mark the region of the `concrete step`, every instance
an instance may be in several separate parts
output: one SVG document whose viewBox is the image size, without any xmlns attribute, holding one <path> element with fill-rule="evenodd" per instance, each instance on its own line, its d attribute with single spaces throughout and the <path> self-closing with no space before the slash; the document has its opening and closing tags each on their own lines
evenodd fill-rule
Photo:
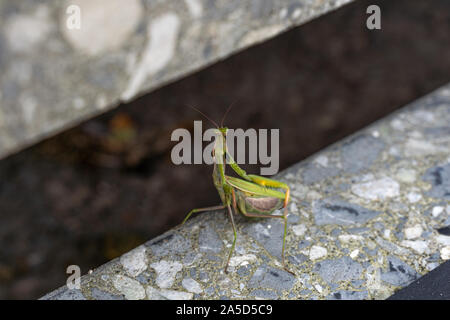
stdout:
<svg viewBox="0 0 450 320">
<path fill-rule="evenodd" d="M 139 0 L 76 0 L 67 3 L 55 0 L 46 2 L 26 1 L 0 1 L 0 109 L 0 159 L 10 154 L 45 138 L 113 108 L 122 102 L 126 102 L 220 60 L 243 49 L 271 38 L 282 32 L 311 20 L 346 4 L 353 0 L 299 0 L 265 1 L 242 0 L 238 1 L 175 0 L 143 2 Z"/>
<path fill-rule="evenodd" d="M 218 211 L 199 214 L 184 225 L 175 228 L 82 277 L 80 289 L 69 289 L 65 286 L 46 295 L 42 299 L 249 299 L 257 298 L 276 299 L 385 299 L 429 272 L 450 258 L 450 237 L 447 232 L 450 220 L 450 83 L 443 87 L 364 129 L 280 173 L 277 178 L 290 185 L 292 198 L 289 207 L 289 224 L 286 252 L 289 267 L 296 275 L 285 272 L 280 264 L 283 229 L 283 223 L 273 220 L 247 220 L 237 215 L 238 236 L 236 251 L 231 260 L 229 274 L 224 274 L 224 266 L 232 239 L 232 228 L 224 212 Z"/>
</svg>

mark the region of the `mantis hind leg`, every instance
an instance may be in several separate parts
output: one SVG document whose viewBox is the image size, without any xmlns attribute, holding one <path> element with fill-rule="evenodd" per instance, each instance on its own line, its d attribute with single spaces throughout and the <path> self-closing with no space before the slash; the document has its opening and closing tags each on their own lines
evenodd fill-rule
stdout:
<svg viewBox="0 0 450 320">
<path fill-rule="evenodd" d="M 226 208 L 228 209 L 229 216 L 232 224 L 233 229 L 234 237 L 231 249 L 230 250 L 225 269 L 225 273 L 228 273 L 227 269 L 232 255 L 234 251 L 237 238 L 236 226 L 235 225 L 232 211 L 231 210 L 230 205 L 224 206 L 226 205 L 220 205 L 216 206 L 208 207 L 204 208 L 200 208 L 191 210 L 185 218 L 182 223 L 183 224 L 189 219 L 192 214 L 201 212 L 218 210 Z"/>
<path fill-rule="evenodd" d="M 283 207 L 284 208 L 283 215 L 273 215 L 269 214 L 265 215 L 261 214 L 255 214 L 244 212 L 241 209 L 240 211 L 243 215 L 247 217 L 262 218 L 279 218 L 284 220 L 284 230 L 282 248 L 282 262 L 284 270 L 288 272 L 293 275 L 295 275 L 294 273 L 287 268 L 285 261 L 285 246 L 287 231 L 287 205 L 286 200 Z M 234 189 L 232 189 L 232 194 L 233 206 L 236 211 L 237 211 L 237 209 L 235 193 Z M 287 190 L 287 199 L 289 199 L 289 187 Z"/>
<path fill-rule="evenodd" d="M 193 213 L 196 213 L 208 211 L 211 211 L 223 209 L 226 207 L 223 205 L 219 205 L 217 206 L 208 207 L 204 208 L 200 208 L 194 209 L 189 212 L 185 218 L 182 223 L 183 224 L 188 220 Z"/>
<path fill-rule="evenodd" d="M 294 273 L 287 268 L 285 260 L 285 249 L 287 230 L 287 216 L 285 215 L 282 216 L 278 215 L 263 215 L 247 213 L 242 212 L 243 215 L 248 217 L 263 218 L 280 218 L 284 220 L 284 231 L 283 235 L 282 252 L 282 262 L 284 270 L 294 275 L 296 275 Z"/>
</svg>

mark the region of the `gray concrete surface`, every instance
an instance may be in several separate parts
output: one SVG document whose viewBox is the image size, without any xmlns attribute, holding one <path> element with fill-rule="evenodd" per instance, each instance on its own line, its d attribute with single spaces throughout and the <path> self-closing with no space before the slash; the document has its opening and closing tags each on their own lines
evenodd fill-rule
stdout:
<svg viewBox="0 0 450 320">
<path fill-rule="evenodd" d="M 348 0 L 284 0 L 280 1 L 244 0 L 233 1 L 181 0 L 160 1 L 154 0 L 122 0 L 20 1 L 0 0 L 0 107 L 0 158 L 109 109 L 228 56 L 242 49 L 268 39 L 288 29 L 301 24 L 352 1 Z M 80 8 L 80 29 L 76 29 L 77 10 L 73 8 Z"/>
<path fill-rule="evenodd" d="M 80 290 L 63 287 L 46 295 L 43 299 L 238 299 L 246 298 L 285 299 L 384 299 L 450 258 L 450 237 L 447 232 L 450 220 L 450 83 L 438 90 L 290 168 L 280 173 L 277 177 L 290 185 L 292 198 L 289 208 L 289 227 L 286 252 L 289 265 L 295 276 L 284 271 L 280 265 L 282 225 L 279 221 L 236 218 L 239 232 L 236 251 L 231 261 L 229 274 L 225 274 L 223 269 L 232 239 L 232 230 L 225 214 L 220 211 L 200 214 L 185 225 L 177 227 L 82 277 Z"/>
</svg>

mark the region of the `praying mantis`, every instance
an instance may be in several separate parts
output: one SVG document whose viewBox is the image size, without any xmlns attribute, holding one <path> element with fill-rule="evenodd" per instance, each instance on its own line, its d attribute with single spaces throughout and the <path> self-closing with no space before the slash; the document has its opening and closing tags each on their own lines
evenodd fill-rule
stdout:
<svg viewBox="0 0 450 320">
<path fill-rule="evenodd" d="M 227 273 L 229 264 L 235 248 L 237 236 L 236 227 L 233 216 L 233 210 L 240 213 L 244 216 L 250 218 L 275 218 L 284 220 L 284 230 L 282 248 L 282 264 L 284 269 L 289 273 L 294 274 L 286 267 L 285 258 L 285 249 L 287 230 L 287 208 L 290 198 L 290 189 L 288 185 L 282 182 L 272 179 L 256 175 L 246 173 L 234 160 L 228 152 L 226 140 L 228 128 L 223 126 L 223 122 L 232 105 L 227 110 L 222 119 L 220 126 L 195 107 L 191 107 L 213 123 L 216 137 L 213 150 L 214 167 L 212 176 L 214 184 L 219 194 L 222 204 L 215 206 L 203 208 L 192 209 L 185 218 L 182 223 L 183 224 L 195 213 L 227 209 L 228 214 L 233 228 L 234 237 L 225 268 L 225 273 Z M 226 162 L 239 177 L 233 177 L 225 174 Z M 282 215 L 277 214 L 273 214 L 273 212 L 280 209 L 284 209 Z"/>
</svg>

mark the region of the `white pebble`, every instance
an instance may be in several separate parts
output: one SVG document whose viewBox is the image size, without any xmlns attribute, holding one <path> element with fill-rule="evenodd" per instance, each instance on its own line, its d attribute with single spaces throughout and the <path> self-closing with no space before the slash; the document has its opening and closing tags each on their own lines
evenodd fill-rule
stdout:
<svg viewBox="0 0 450 320">
<path fill-rule="evenodd" d="M 439 234 L 436 238 L 436 241 L 439 243 L 444 245 L 445 246 L 450 246 L 450 236 L 440 235 Z"/>
<path fill-rule="evenodd" d="M 119 274 L 114 277 L 113 282 L 114 287 L 125 296 L 126 299 L 131 300 L 137 300 L 144 299 L 146 296 L 145 290 L 142 286 L 138 281 L 128 277 Z"/>
<path fill-rule="evenodd" d="M 428 245 L 426 241 L 416 240 L 417 241 L 405 240 L 401 242 L 401 245 L 412 249 L 418 253 L 421 254 L 428 252 Z"/>
<path fill-rule="evenodd" d="M 122 100 L 130 100 L 139 90 L 139 89 L 149 75 L 153 75 L 165 68 L 167 64 L 171 61 L 176 52 L 176 46 L 181 22 L 178 16 L 173 13 L 167 13 L 156 18 L 148 25 L 147 32 L 149 39 L 140 62 L 135 68 L 135 71 L 130 80 L 126 89 L 122 94 Z"/>
<path fill-rule="evenodd" d="M 246 254 L 248 255 L 235 256 L 230 259 L 229 264 L 230 267 L 244 266 L 247 265 L 252 262 L 257 261 L 257 257 L 253 254 Z"/>
<path fill-rule="evenodd" d="M 447 246 L 445 247 L 440 250 L 441 256 L 442 259 L 445 260 L 449 260 L 450 258 L 450 246 Z"/>
<path fill-rule="evenodd" d="M 182 282 L 182 286 L 188 291 L 194 293 L 198 293 L 198 294 L 203 292 L 203 290 L 200 284 L 196 281 L 191 278 L 184 278 Z"/>
<path fill-rule="evenodd" d="M 354 194 L 360 197 L 371 200 L 382 200 L 398 196 L 400 187 L 398 182 L 389 177 L 385 177 L 380 179 L 362 183 L 353 185 L 351 189 Z"/>
<path fill-rule="evenodd" d="M 315 284 L 314 286 L 316 290 L 320 293 L 324 292 L 323 291 L 322 285 L 321 287 L 319 284 Z"/>
<path fill-rule="evenodd" d="M 446 152 L 447 150 L 443 147 L 435 145 L 427 141 L 420 140 L 411 138 L 406 142 L 405 147 L 405 156 L 409 157 L 416 156 L 423 156 Z"/>
<path fill-rule="evenodd" d="M 146 291 L 148 299 L 153 300 L 191 300 L 193 297 L 193 293 L 186 292 L 173 290 L 163 289 L 159 290 L 149 286 Z"/>
<path fill-rule="evenodd" d="M 398 119 L 395 119 L 390 122 L 392 123 L 390 123 L 392 127 L 396 130 L 403 131 L 405 129 L 405 125 L 402 121 Z"/>
<path fill-rule="evenodd" d="M 158 292 L 161 294 L 161 295 L 169 300 L 191 300 L 193 297 L 193 293 L 191 293 L 179 291 L 163 289 Z"/>
<path fill-rule="evenodd" d="M 415 226 L 407 228 L 406 227 L 404 231 L 406 239 L 414 239 L 420 237 L 423 231 L 422 227 L 419 225 L 415 225 Z"/>
<path fill-rule="evenodd" d="M 422 195 L 419 193 L 413 192 L 411 192 L 407 194 L 408 201 L 411 203 L 415 203 L 421 200 L 422 199 Z"/>
<path fill-rule="evenodd" d="M 328 165 L 328 157 L 324 155 L 321 155 L 317 157 L 314 160 L 314 162 L 324 167 L 327 167 Z"/>
<path fill-rule="evenodd" d="M 147 269 L 147 263 L 146 250 L 145 246 L 140 246 L 121 256 L 120 261 L 125 270 L 130 276 L 135 277 Z"/>
<path fill-rule="evenodd" d="M 342 235 L 339 235 L 338 238 L 341 242 L 346 243 L 348 243 L 352 241 L 362 241 L 364 238 L 362 236 L 358 235 L 351 235 L 346 234 Z"/>
<path fill-rule="evenodd" d="M 305 225 L 304 224 L 300 224 L 298 225 L 294 225 L 292 228 L 293 231 L 295 235 L 300 237 L 304 235 L 307 229 Z"/>
<path fill-rule="evenodd" d="M 188 7 L 190 13 L 193 18 L 200 18 L 203 12 L 203 9 L 201 1 L 197 0 L 185 0 L 186 3 Z"/>
<path fill-rule="evenodd" d="M 327 254 L 327 249 L 323 247 L 315 245 L 311 247 L 310 251 L 309 256 L 311 260 L 316 260 L 325 257 Z"/>
<path fill-rule="evenodd" d="M 4 34 L 9 43 L 9 47 L 12 51 L 19 52 L 31 52 L 34 48 L 45 40 L 52 30 L 51 18 L 49 16 L 49 11 L 47 7 L 43 5 L 41 5 L 34 9 L 34 13 L 32 15 L 18 14 L 10 14 L 3 27 L 5 31 Z"/>
<path fill-rule="evenodd" d="M 438 216 L 444 211 L 444 207 L 440 206 L 435 206 L 434 208 L 433 206 L 432 213 L 433 217 L 437 217 Z"/>
<path fill-rule="evenodd" d="M 359 252 L 359 250 L 357 249 L 355 250 L 350 253 L 350 257 L 353 259 L 354 259 L 358 256 Z"/>
<path fill-rule="evenodd" d="M 72 0 L 71 4 L 80 7 L 80 29 L 69 28 L 67 25 L 68 20 L 66 16 L 62 19 L 60 29 L 63 35 L 70 44 L 84 53 L 94 56 L 115 51 L 132 36 L 140 21 L 141 14 L 143 11 L 140 1 L 136 0 L 125 1 L 117 0 L 110 0 L 106 1 L 98 0 Z"/>
<path fill-rule="evenodd" d="M 150 265 L 155 270 L 157 274 L 156 283 L 160 288 L 168 288 L 172 286 L 176 276 L 177 272 L 181 271 L 184 266 L 180 263 L 175 261 L 171 262 L 166 261 L 162 259 L 161 261 L 154 263 Z"/>
<path fill-rule="evenodd" d="M 400 181 L 406 183 L 412 183 L 416 181 L 416 171 L 412 169 L 401 168 L 398 172 L 397 171 L 396 178 Z"/>
</svg>

